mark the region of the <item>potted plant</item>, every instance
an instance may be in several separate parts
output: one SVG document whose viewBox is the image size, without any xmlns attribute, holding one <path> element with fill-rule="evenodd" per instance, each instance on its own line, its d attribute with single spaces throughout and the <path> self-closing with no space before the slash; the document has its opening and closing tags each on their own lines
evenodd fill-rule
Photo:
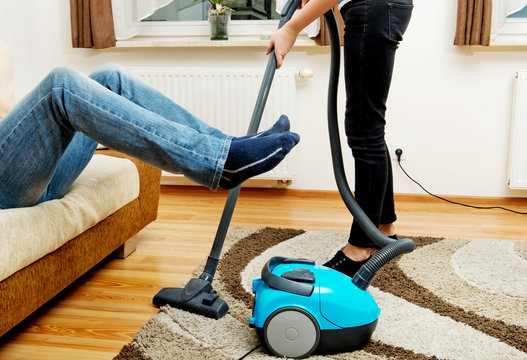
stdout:
<svg viewBox="0 0 527 360">
<path fill-rule="evenodd" d="M 208 0 L 212 7 L 208 11 L 208 20 L 210 24 L 211 28 L 211 40 L 228 40 L 228 25 L 230 21 L 232 9 L 222 4 L 226 2 L 230 0 Z M 195 2 L 200 0 L 194 0 Z"/>
</svg>

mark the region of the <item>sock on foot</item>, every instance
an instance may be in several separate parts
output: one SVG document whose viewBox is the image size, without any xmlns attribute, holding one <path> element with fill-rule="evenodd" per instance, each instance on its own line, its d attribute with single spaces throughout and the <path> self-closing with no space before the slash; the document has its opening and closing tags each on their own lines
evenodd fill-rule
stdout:
<svg viewBox="0 0 527 360">
<path fill-rule="evenodd" d="M 290 132 L 284 132 L 279 134 L 272 134 L 268 136 L 242 139 L 233 139 L 228 154 L 220 182 L 220 186 L 225 189 L 232 189 L 247 179 L 265 172 L 269 171 L 279 164 L 295 145 L 299 142 L 300 138 L 298 134 Z"/>
<path fill-rule="evenodd" d="M 276 134 L 286 132 L 290 130 L 290 123 L 289 119 L 286 115 L 282 115 L 275 123 L 272 127 L 265 131 L 261 132 L 240 137 L 236 137 L 232 140 L 243 140 L 257 137 L 266 136 L 273 134 Z"/>
<path fill-rule="evenodd" d="M 369 260 L 369 258 L 365 260 L 361 261 L 355 261 L 347 257 L 343 252 L 339 250 L 332 259 L 322 265 L 332 269 L 333 269 L 342 273 L 352 278 L 358 270 Z"/>
</svg>

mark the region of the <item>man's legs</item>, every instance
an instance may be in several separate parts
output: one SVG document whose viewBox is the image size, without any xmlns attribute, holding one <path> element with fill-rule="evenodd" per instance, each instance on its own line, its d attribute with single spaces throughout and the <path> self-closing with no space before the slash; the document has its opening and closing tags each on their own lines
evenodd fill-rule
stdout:
<svg viewBox="0 0 527 360">
<path fill-rule="evenodd" d="M 213 189 L 218 187 L 228 155 L 232 137 L 215 131 L 213 136 L 185 125 L 181 114 L 175 114 L 176 120 L 169 120 L 114 93 L 73 69 L 59 68 L 51 72 L 34 91 L 21 101 L 0 123 L 0 183 L 2 187 L 0 194 L 0 207 L 4 208 L 34 205 L 49 184 L 66 149 L 77 132 L 81 132 L 100 143 L 168 171 L 182 171 L 187 177 Z M 297 134 L 286 133 L 265 137 L 265 141 L 238 147 L 244 150 L 256 148 L 258 154 L 279 152 L 264 162 L 270 167 L 257 169 L 264 172 L 276 165 L 298 141 Z M 236 182 L 242 182 L 244 178 L 237 175 Z M 237 168 L 232 170 L 248 173 L 244 169 Z"/>
<path fill-rule="evenodd" d="M 195 130 L 199 133 L 214 136 L 220 139 L 224 139 L 226 135 L 219 130 L 210 126 L 199 119 L 163 94 L 147 84 L 118 64 L 108 64 L 95 71 L 89 76 L 106 88 L 141 107 L 154 113 L 166 119 L 188 127 Z"/>
<path fill-rule="evenodd" d="M 221 138 L 225 135 L 219 130 L 208 125 L 168 98 L 143 82 L 121 66 L 116 64 L 108 64 L 91 74 L 90 77 L 109 90 L 142 107 L 164 117 L 165 119 L 177 122 L 190 127 L 201 133 Z M 96 147 L 97 143 L 81 133 L 77 132 L 61 158 L 56 171 L 49 185 L 43 194 L 39 201 L 40 202 L 63 197 L 91 159 Z M 249 139 L 256 136 L 265 136 L 289 131 L 289 120 L 284 114 L 271 129 L 255 135 L 250 135 Z M 234 138 L 233 141 L 243 140 L 249 137 Z"/>
<path fill-rule="evenodd" d="M 67 147 L 64 153 L 60 159 L 55 172 L 49 184 L 38 201 L 38 203 L 50 200 L 61 198 L 68 192 L 74 182 L 90 161 L 97 146 L 97 142 L 93 140 L 81 133 L 77 132 Z"/>
<path fill-rule="evenodd" d="M 176 121 L 206 134 L 222 136 L 220 131 L 209 126 L 200 120 L 153 88 L 146 85 L 121 66 L 116 64 L 108 64 L 91 74 L 90 77 L 109 90 L 142 107 L 164 117 L 166 119 Z M 63 197 L 91 159 L 98 143 L 81 133 L 76 133 L 61 158 L 51 181 L 38 202 L 42 202 Z"/>
</svg>

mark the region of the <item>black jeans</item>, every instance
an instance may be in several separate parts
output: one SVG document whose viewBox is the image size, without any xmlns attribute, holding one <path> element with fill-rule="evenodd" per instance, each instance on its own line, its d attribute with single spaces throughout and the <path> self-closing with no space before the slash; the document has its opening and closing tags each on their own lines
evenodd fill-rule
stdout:
<svg viewBox="0 0 527 360">
<path fill-rule="evenodd" d="M 347 100 L 346 101 L 345 128 L 348 142 L 355 160 L 355 197 L 358 203 L 375 225 L 393 223 L 396 219 L 394 206 L 391 162 L 385 141 L 385 119 L 386 103 L 391 81 L 396 50 L 409 23 L 413 6 L 412 0 L 354 0 L 343 7 L 341 11 L 345 22 L 344 49 L 344 64 Z M 350 231 L 349 243 L 361 247 L 371 247 L 375 245 L 362 230 L 355 220 Z"/>
</svg>

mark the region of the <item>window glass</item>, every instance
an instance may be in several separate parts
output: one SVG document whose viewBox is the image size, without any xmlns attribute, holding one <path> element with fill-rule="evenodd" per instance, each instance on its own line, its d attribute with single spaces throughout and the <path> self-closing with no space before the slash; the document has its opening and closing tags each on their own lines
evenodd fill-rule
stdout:
<svg viewBox="0 0 527 360">
<path fill-rule="evenodd" d="M 522 8 L 522 9 L 512 13 L 506 17 L 509 18 L 527 18 L 527 4 L 526 6 Z"/>
<path fill-rule="evenodd" d="M 211 3 L 207 0 L 201 0 L 197 1 L 191 0 L 178 0 L 172 2 L 164 7 L 159 9 L 152 15 L 142 21 L 194 21 L 207 20 L 207 10 L 211 7 Z M 228 0 L 223 3 L 234 10 L 231 15 L 231 20 L 262 20 L 279 19 L 280 15 L 276 11 L 276 0 Z"/>
</svg>

